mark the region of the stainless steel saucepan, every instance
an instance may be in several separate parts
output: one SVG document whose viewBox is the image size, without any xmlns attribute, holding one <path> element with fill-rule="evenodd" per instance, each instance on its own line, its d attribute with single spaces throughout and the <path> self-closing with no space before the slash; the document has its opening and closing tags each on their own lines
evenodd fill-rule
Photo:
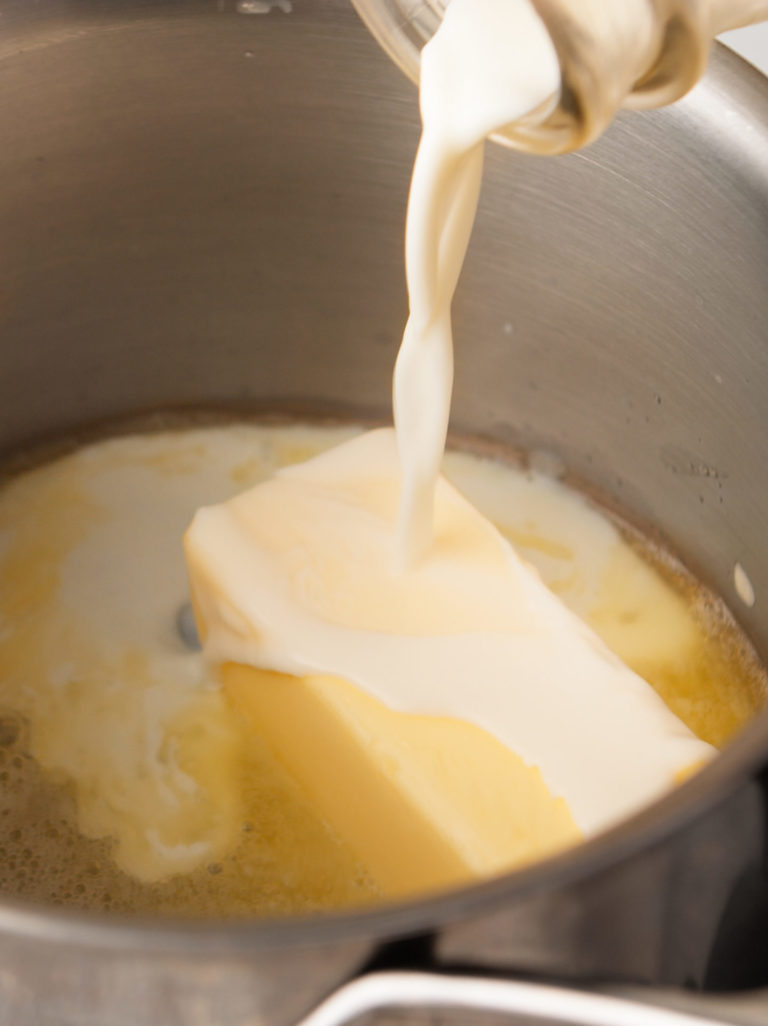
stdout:
<svg viewBox="0 0 768 1026">
<path fill-rule="evenodd" d="M 295 0 L 271 6 L 256 0 L 5 0 L 0 13 L 0 454 L 138 411 L 210 407 L 381 415 L 388 411 L 391 367 L 405 316 L 402 233 L 409 172 L 419 127 L 415 91 L 378 49 L 346 0 Z M 457 370 L 454 428 L 514 445 L 554 451 L 583 481 L 659 531 L 697 574 L 728 599 L 760 654 L 768 659 L 768 288 L 768 82 L 722 49 L 693 95 L 666 112 L 626 116 L 595 147 L 567 158 L 527 158 L 490 146 L 486 190 L 456 308 Z M 768 718 L 762 716 L 699 777 L 611 834 L 545 864 L 448 895 L 369 912 L 273 923 L 122 922 L 4 901 L 0 905 L 0 1022 L 20 1026 L 282 1026 L 300 1019 L 344 981 L 377 970 L 319 1012 L 336 1022 L 366 1007 L 408 1003 L 433 1010 L 456 998 L 475 1022 L 498 990 L 475 977 L 515 978 L 519 1022 L 621 1022 L 626 1006 L 547 1004 L 554 995 L 522 980 L 703 989 L 756 988 L 768 983 L 767 813 Z M 732 579 L 736 562 L 746 568 L 757 595 L 753 608 L 740 603 Z M 710 1016 L 765 1016 L 735 998 L 722 1005 L 708 998 Z M 387 975 L 404 969 L 453 974 L 453 978 Z M 676 989 L 663 1000 L 679 1006 L 685 995 Z"/>
</svg>

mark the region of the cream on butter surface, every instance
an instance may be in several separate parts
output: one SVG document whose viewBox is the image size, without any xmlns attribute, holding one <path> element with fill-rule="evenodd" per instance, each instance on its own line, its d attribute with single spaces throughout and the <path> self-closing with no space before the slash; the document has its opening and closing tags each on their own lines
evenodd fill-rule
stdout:
<svg viewBox="0 0 768 1026">
<path fill-rule="evenodd" d="M 484 729 L 540 773 L 553 798 L 564 798 L 578 828 L 586 835 L 605 828 L 666 791 L 680 773 L 708 757 L 713 750 L 690 732 L 643 679 L 632 672 L 544 586 L 536 573 L 519 559 L 507 541 L 446 480 L 440 479 L 435 496 L 435 533 L 429 556 L 406 574 L 394 572 L 389 556 L 395 536 L 400 473 L 393 431 L 382 429 L 364 435 L 299 466 L 278 472 L 272 479 L 222 505 L 199 511 L 185 538 L 196 611 L 205 632 L 206 651 L 213 660 L 245 663 L 298 676 L 330 675 L 355 684 L 395 711 L 457 718 Z"/>
</svg>

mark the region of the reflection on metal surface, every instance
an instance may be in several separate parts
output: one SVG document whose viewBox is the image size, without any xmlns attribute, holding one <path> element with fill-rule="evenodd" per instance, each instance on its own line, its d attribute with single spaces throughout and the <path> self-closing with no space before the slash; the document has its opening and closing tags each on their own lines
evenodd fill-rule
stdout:
<svg viewBox="0 0 768 1026">
<path fill-rule="evenodd" d="M 236 11 L 241 14 L 267 14 L 273 9 L 278 9 L 286 14 L 290 14 L 293 9 L 292 0 L 238 0 Z"/>
<path fill-rule="evenodd" d="M 383 1010 L 398 1009 L 425 1014 L 432 1009 L 494 1013 L 524 1018 L 529 1023 L 576 1026 L 726 1026 L 725 1022 L 619 998 L 565 988 L 516 981 L 407 972 L 382 972 L 361 977 L 342 987 L 300 1022 L 297 1026 L 342 1026 L 367 1013 Z"/>
<path fill-rule="evenodd" d="M 737 562 L 734 567 L 734 586 L 737 594 L 743 603 L 750 608 L 755 605 L 756 597 L 754 588 L 749 577 L 741 564 Z"/>
</svg>

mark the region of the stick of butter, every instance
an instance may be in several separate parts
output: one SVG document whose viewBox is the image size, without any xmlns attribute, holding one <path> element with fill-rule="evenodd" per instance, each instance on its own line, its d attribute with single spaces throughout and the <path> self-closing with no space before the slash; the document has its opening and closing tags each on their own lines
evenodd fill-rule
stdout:
<svg viewBox="0 0 768 1026">
<path fill-rule="evenodd" d="M 438 484 L 435 505 L 435 542 L 426 560 L 405 574 L 394 570 L 395 530 L 400 480 L 394 432 L 372 431 L 300 465 L 279 471 L 272 479 L 223 504 L 199 510 L 184 539 L 193 600 L 207 656 L 220 664 L 225 688 L 332 827 L 356 851 L 387 894 L 400 895 L 494 873 L 544 855 L 609 826 L 661 795 L 689 768 L 707 759 L 714 749 L 697 739 L 646 683 L 615 657 L 588 627 L 563 606 L 492 525 L 443 479 Z"/>
<path fill-rule="evenodd" d="M 394 712 L 359 688 L 339 678 L 327 676 L 290 677 L 230 662 L 222 667 L 222 679 L 227 692 L 255 730 L 267 739 L 276 757 L 298 782 L 317 813 L 354 852 L 386 896 L 399 897 L 466 882 L 541 858 L 581 839 L 564 800 L 552 798 L 539 773 L 484 730 L 455 718 Z"/>
</svg>

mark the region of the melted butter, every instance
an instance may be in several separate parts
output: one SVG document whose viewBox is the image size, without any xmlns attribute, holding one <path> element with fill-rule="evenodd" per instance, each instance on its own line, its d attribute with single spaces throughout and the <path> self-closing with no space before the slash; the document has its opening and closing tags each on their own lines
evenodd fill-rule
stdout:
<svg viewBox="0 0 768 1026">
<path fill-rule="evenodd" d="M 351 430 L 233 426 L 118 439 L 97 444 L 9 481 L 0 494 L 0 719 L 0 886 L 7 892 L 83 907 L 215 915 L 280 914 L 380 901 L 380 886 L 321 818 L 301 788 L 213 682 L 201 657 L 181 648 L 173 622 L 188 589 L 179 534 L 202 501 L 223 500 L 267 478 L 281 465 L 309 457 L 352 436 Z M 468 455 L 448 453 L 445 472 L 502 530 L 531 543 L 523 553 L 569 606 L 609 632 L 614 619 L 622 628 L 612 637 L 622 658 L 645 650 L 649 680 L 662 682 L 667 700 L 695 732 L 718 744 L 764 703 L 764 679 L 747 645 L 721 607 L 700 596 L 689 579 L 658 569 L 613 523 L 556 481 Z M 675 611 L 675 640 L 659 634 L 656 648 L 643 642 L 642 624 L 652 636 L 658 608 Z M 627 572 L 642 588 L 624 587 Z"/>
<path fill-rule="evenodd" d="M 729 614 L 661 551 L 628 526 L 594 514 L 593 508 L 543 473 L 509 473 L 504 465 L 459 453 L 446 454 L 445 471 L 467 497 L 493 521 L 527 561 L 537 568 L 545 584 L 600 636 L 607 646 L 659 693 L 673 712 L 702 739 L 721 748 L 765 702 L 764 672 L 755 664 L 750 665 L 743 637 L 735 630 Z M 566 493 L 572 501 L 560 501 Z"/>
<path fill-rule="evenodd" d="M 8 820 L 21 821 L 20 853 L 42 845 L 49 854 L 36 853 L 54 900 L 73 900 L 77 887 L 98 885 L 113 907 L 183 908 L 202 904 L 197 892 L 209 893 L 206 901 L 229 911 L 258 905 L 268 912 L 292 908 L 297 892 L 307 907 L 362 900 L 376 888 L 307 807 L 293 784 L 245 731 L 199 655 L 186 652 L 175 634 L 174 615 L 188 593 L 180 540 L 184 525 L 204 494 L 228 495 L 237 489 L 247 459 L 252 482 L 265 474 L 294 437 L 290 431 L 273 441 L 259 432 L 231 427 L 227 432 L 104 442 L 8 483 L 0 501 L 0 529 L 4 542 L 0 566 L 0 677 L 3 704 L 26 724 L 23 752 L 44 770 L 47 784 L 61 783 L 66 793 L 51 801 L 44 825 L 27 821 L 15 802 L 6 811 Z M 55 860 L 57 841 L 71 840 L 74 828 L 78 850 L 97 874 Z M 232 852 L 245 853 L 234 864 Z"/>
</svg>

